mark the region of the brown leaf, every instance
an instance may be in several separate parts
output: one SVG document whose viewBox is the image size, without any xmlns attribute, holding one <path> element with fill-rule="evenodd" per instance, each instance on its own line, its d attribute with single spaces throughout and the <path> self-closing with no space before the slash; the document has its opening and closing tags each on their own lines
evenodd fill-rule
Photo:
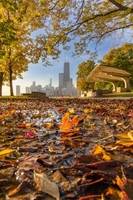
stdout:
<svg viewBox="0 0 133 200">
<path fill-rule="evenodd" d="M 49 179 L 45 173 L 38 173 L 34 172 L 34 181 L 36 185 L 36 189 L 39 191 L 44 192 L 55 198 L 56 200 L 60 200 L 60 196 L 59 189 L 56 183 L 53 182 L 49 180 Z"/>
</svg>

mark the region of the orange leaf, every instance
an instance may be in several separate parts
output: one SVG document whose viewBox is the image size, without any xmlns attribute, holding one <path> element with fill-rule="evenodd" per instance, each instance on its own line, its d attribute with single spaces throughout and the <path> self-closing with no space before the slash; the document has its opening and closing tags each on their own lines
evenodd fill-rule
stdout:
<svg viewBox="0 0 133 200">
<path fill-rule="evenodd" d="M 63 124 L 67 121 L 69 120 L 70 114 L 68 112 L 66 113 L 65 114 L 62 118 L 61 124 L 62 123 Z"/>
<path fill-rule="evenodd" d="M 100 145 L 96 145 L 94 149 L 92 150 L 92 154 L 98 156 L 102 156 L 102 159 L 107 161 L 111 160 L 111 159 L 110 155 L 106 153 L 106 152 Z"/>
<path fill-rule="evenodd" d="M 111 187 L 110 187 L 107 189 L 106 196 L 113 197 L 110 199 L 116 199 L 125 200 L 129 200 L 128 196 L 125 191 L 121 191 L 115 188 Z"/>
<path fill-rule="evenodd" d="M 125 178 L 120 178 L 117 174 L 116 179 L 116 184 L 121 188 L 119 189 L 124 190 L 125 186 L 127 182 Z"/>
<path fill-rule="evenodd" d="M 68 121 L 65 122 L 65 123 L 60 126 L 60 131 L 65 132 L 69 132 L 72 128 L 72 123 Z"/>
<path fill-rule="evenodd" d="M 74 116 L 72 120 L 72 124 L 75 126 L 77 126 L 79 122 L 79 118 L 76 114 L 76 116 Z"/>
<path fill-rule="evenodd" d="M 121 200 L 129 200 L 129 198 L 126 192 L 124 191 L 123 191 L 119 193 L 119 196 Z"/>
<path fill-rule="evenodd" d="M 64 113 L 66 114 L 62 117 L 62 121 L 60 122 L 62 122 L 60 126 L 60 131 L 66 133 L 72 132 L 76 130 L 78 129 L 76 129 L 79 122 L 79 119 L 77 115 L 75 116 L 71 119 L 70 114 L 71 113 L 66 112 L 68 113 Z"/>
</svg>

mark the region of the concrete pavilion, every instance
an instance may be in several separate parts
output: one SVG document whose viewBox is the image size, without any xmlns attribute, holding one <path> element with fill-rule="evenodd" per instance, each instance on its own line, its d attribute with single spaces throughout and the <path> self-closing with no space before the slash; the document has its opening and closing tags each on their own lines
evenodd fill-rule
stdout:
<svg viewBox="0 0 133 200">
<path fill-rule="evenodd" d="M 124 70 L 119 69 L 111 67 L 110 67 L 103 65 L 97 65 L 90 73 L 88 76 L 88 80 L 91 82 L 97 82 L 95 81 L 104 82 L 109 82 L 113 85 L 113 89 L 114 93 L 116 91 L 116 87 L 114 83 L 116 81 L 120 81 L 124 83 L 124 86 L 125 90 L 129 90 L 130 88 L 130 86 L 129 81 L 131 74 Z"/>
</svg>

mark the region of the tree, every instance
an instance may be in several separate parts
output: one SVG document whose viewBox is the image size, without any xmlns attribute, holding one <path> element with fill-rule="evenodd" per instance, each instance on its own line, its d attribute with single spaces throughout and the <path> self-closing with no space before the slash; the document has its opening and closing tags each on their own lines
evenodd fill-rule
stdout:
<svg viewBox="0 0 133 200">
<path fill-rule="evenodd" d="M 82 63 L 78 66 L 77 79 L 77 86 L 80 91 L 88 91 L 88 89 L 93 88 L 93 83 L 90 83 L 87 78 L 90 72 L 94 69 L 95 65 L 94 61 L 90 60 L 88 60 Z"/>
<path fill-rule="evenodd" d="M 17 77 L 21 78 L 22 76 L 21 77 L 22 72 L 26 71 L 28 69 L 28 65 L 31 61 L 32 55 L 31 53 L 29 57 L 28 55 L 28 51 L 29 53 L 31 47 L 30 44 L 26 46 L 24 46 L 20 43 L 16 43 L 13 47 L 13 44 L 7 47 L 6 52 L 3 58 L 1 64 L 0 62 L 0 67 L 4 73 L 4 81 L 8 81 L 10 86 L 10 95 L 13 96 L 13 79 L 14 81 Z"/>
<path fill-rule="evenodd" d="M 126 70 L 127 72 L 131 73 L 131 81 L 130 79 L 132 86 L 133 84 L 133 44 L 131 43 L 127 43 L 118 48 L 114 48 L 109 51 L 104 57 L 101 63 L 103 65 L 109 66 L 110 67 L 114 67 L 120 69 Z"/>
<path fill-rule="evenodd" d="M 23 9 L 23 6 L 25 6 L 21 0 L 17 2 L 13 0 L 13 1 L 9 0 L 9 1 L 6 0 L 1 2 L 1 8 L 0 13 L 2 17 L 1 18 L 1 28 L 3 24 L 5 34 L 2 32 L 0 39 L 2 43 L 2 51 L 4 52 L 2 56 L 0 62 L 0 67 L 2 72 L 3 70 L 4 74 L 4 79 L 5 81 L 9 81 L 10 89 L 10 95 L 13 96 L 13 79 L 16 79 L 21 73 L 27 69 L 27 66 L 29 58 L 27 54 L 28 51 L 26 51 L 27 47 L 26 43 L 30 40 L 29 31 L 28 27 L 30 24 L 25 25 L 26 21 L 22 15 L 22 11 L 26 10 L 28 8 L 24 7 Z M 30 19 L 30 14 L 27 19 L 27 20 Z M 21 24 L 21 21 L 23 17 L 23 21 Z M 30 8 L 32 4 L 30 4 L 29 8 Z M 31 29 L 32 31 L 32 27 L 30 27 Z M 3 35 L 5 35 L 5 39 L 4 37 Z M 26 13 L 29 14 L 31 13 Z M 21 19 L 19 18 L 22 17 Z"/>
<path fill-rule="evenodd" d="M 48 61 L 46 60 L 49 56 L 53 56 L 55 59 L 58 55 L 59 51 L 57 47 L 58 43 L 56 36 L 54 32 L 54 28 L 51 29 L 48 22 L 51 11 L 55 8 L 50 8 L 51 4 L 49 4 L 47 0 L 48 5 L 43 6 L 39 1 L 33 0 L 27 1 L 29 0 L 2 0 L 0 4 L 0 13 L 1 17 L 0 22 L 0 28 L 2 31 L 0 35 L 1 49 L 0 69 L 4 72 L 4 80 L 9 82 L 10 88 L 10 95 L 13 96 L 13 80 L 20 76 L 27 69 L 29 62 L 37 62 L 42 56 L 44 62 Z M 44 34 L 37 34 L 33 38 L 32 34 L 40 29 L 44 29 Z"/>
<path fill-rule="evenodd" d="M 0 72 L 0 96 L 2 96 L 2 90 L 3 78 L 3 72 Z"/>
<path fill-rule="evenodd" d="M 11 42 L 15 40 L 15 30 L 13 26 L 12 22 L 5 17 L 5 6 L 8 7 L 9 11 L 11 11 L 13 12 L 14 8 L 15 9 L 13 1 L 11 3 L 11 0 L 1 0 L 0 5 L 0 57 L 1 59 L 3 55 L 4 57 L 5 52 L 5 48 L 4 50 L 5 45 L 7 45 L 11 44 Z"/>
<path fill-rule="evenodd" d="M 53 9 L 54 7 L 51 17 L 52 18 L 56 21 L 55 25 L 58 30 L 58 36 L 57 38 L 62 36 L 63 39 L 60 41 L 64 40 L 65 42 L 70 40 L 71 38 L 73 39 L 72 35 L 77 38 L 76 39 L 76 46 L 77 48 L 81 47 L 82 51 L 84 46 L 85 50 L 88 46 L 88 42 L 92 42 L 92 39 L 99 41 L 103 39 L 109 35 L 110 34 L 118 30 L 123 30 L 128 29 L 133 27 L 133 7 L 132 0 L 102 0 L 98 1 L 94 0 L 63 0 L 65 1 L 60 0 L 56 0 L 56 1 L 51 1 L 51 5 L 54 2 Z M 42 0 L 42 2 L 46 2 L 44 4 L 48 3 L 47 2 L 46 0 Z"/>
</svg>

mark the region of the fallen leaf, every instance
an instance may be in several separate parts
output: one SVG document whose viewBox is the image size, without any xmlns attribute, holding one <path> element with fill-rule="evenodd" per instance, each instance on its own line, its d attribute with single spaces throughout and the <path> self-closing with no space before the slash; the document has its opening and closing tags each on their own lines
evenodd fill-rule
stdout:
<svg viewBox="0 0 133 200">
<path fill-rule="evenodd" d="M 75 112 L 74 108 L 69 108 L 68 111 L 69 113 L 74 114 Z"/>
<path fill-rule="evenodd" d="M 52 178 L 54 182 L 59 183 L 67 181 L 67 180 L 58 169 L 57 171 L 52 174 Z"/>
<path fill-rule="evenodd" d="M 111 158 L 109 154 L 107 153 L 106 152 L 103 148 L 104 147 L 99 146 L 101 145 L 96 145 L 92 151 L 92 154 L 96 156 L 100 156 L 101 155 L 103 160 L 107 161 L 111 160 Z"/>
<path fill-rule="evenodd" d="M 67 112 L 68 113 L 64 113 L 66 114 L 62 117 L 62 119 L 60 127 L 60 131 L 66 133 L 72 132 L 76 130 L 77 131 L 76 129 L 79 123 L 79 117 L 77 115 L 73 116 L 69 115 L 71 114 Z"/>
<path fill-rule="evenodd" d="M 131 141 L 129 140 L 133 141 L 133 130 L 130 131 L 126 133 L 121 134 L 117 134 L 116 137 L 117 138 L 121 140 L 125 140 L 123 139 L 127 140 Z"/>
<path fill-rule="evenodd" d="M 125 183 L 125 179 L 121 178 L 117 175 L 115 180 L 117 185 L 118 185 L 121 190 L 124 190 L 126 182 Z"/>
<path fill-rule="evenodd" d="M 0 151 L 0 156 L 2 156 L 8 154 L 9 154 L 15 151 L 16 150 L 10 149 L 5 149 Z"/>
<path fill-rule="evenodd" d="M 125 191 L 121 191 L 115 188 L 111 187 L 110 187 L 107 189 L 106 196 L 112 197 L 111 200 L 112 198 L 115 199 L 126 200 L 130 200 L 126 192 Z"/>
<path fill-rule="evenodd" d="M 36 189 L 39 191 L 44 192 L 55 198 L 56 200 L 60 200 L 60 196 L 59 189 L 56 183 L 53 182 L 49 180 L 48 176 L 44 173 L 36 173 L 34 170 L 34 181 L 36 185 Z"/>
<path fill-rule="evenodd" d="M 77 126 L 79 122 L 79 117 L 77 115 L 73 117 L 72 120 L 72 124 L 73 126 Z"/>
<path fill-rule="evenodd" d="M 133 142 L 132 141 L 128 141 L 120 140 L 121 141 L 117 141 L 116 144 L 121 145 L 127 147 L 132 147 L 133 146 Z"/>
</svg>

